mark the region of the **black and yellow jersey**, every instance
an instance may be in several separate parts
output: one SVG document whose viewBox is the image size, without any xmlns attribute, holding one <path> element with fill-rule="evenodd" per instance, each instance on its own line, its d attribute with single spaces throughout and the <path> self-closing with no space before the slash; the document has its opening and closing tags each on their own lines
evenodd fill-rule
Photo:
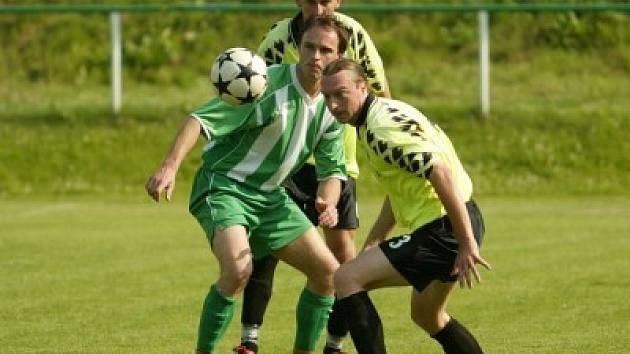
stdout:
<svg viewBox="0 0 630 354">
<path fill-rule="evenodd" d="M 381 97 L 386 86 L 386 81 L 382 61 L 378 52 L 372 40 L 365 29 L 354 19 L 346 15 L 335 12 L 333 16 L 344 25 L 350 36 L 348 46 L 343 56 L 360 64 L 365 71 L 371 91 Z M 302 15 L 301 11 L 296 17 L 284 19 L 275 23 L 265 36 L 258 49 L 258 54 L 263 57 L 267 64 L 296 64 L 299 60 L 299 39 L 301 35 L 298 24 L 301 20 Z"/>
<path fill-rule="evenodd" d="M 450 169 L 460 195 L 464 201 L 468 201 L 472 194 L 472 182 L 462 165 L 450 140 L 440 128 L 431 122 L 418 110 L 403 102 L 369 95 L 357 122 L 358 150 L 371 171 L 375 174 L 389 197 L 396 220 L 402 226 L 414 230 L 447 214 L 428 178 L 432 168 L 438 160 Z"/>
</svg>

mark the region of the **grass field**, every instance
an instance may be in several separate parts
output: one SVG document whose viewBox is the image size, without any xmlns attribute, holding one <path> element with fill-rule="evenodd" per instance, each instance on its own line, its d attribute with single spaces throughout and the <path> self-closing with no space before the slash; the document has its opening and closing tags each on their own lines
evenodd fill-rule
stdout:
<svg viewBox="0 0 630 354">
<path fill-rule="evenodd" d="M 160 162 L 181 120 L 212 95 L 207 76 L 208 61 L 227 46 L 255 46 L 270 24 L 269 15 L 176 14 L 125 14 L 124 19 L 124 103 L 121 115 L 113 116 L 110 108 L 108 23 L 103 15 L 14 15 L 0 17 L 2 52 L 0 56 L 0 279 L 0 353 L 191 353 L 194 347 L 198 317 L 203 298 L 217 274 L 217 266 L 198 225 L 187 213 L 187 191 L 201 158 L 199 146 L 181 167 L 175 203 L 153 206 L 141 187 Z M 475 183 L 475 192 L 486 217 L 488 234 L 482 251 L 495 270 L 483 273 L 485 283 L 472 291 L 459 291 L 451 301 L 450 311 L 478 336 L 487 353 L 630 353 L 630 256 L 630 99 L 630 35 L 627 15 L 618 13 L 506 13 L 491 15 L 491 117 L 479 120 L 476 14 L 358 15 L 381 53 L 394 97 L 412 103 L 447 132 Z M 408 314 L 409 290 L 391 289 L 372 293 L 383 318 L 390 354 L 441 353 L 440 348 L 411 323 Z M 304 281 L 302 276 L 285 266 L 279 266 L 274 296 L 261 335 L 262 354 L 289 353 L 292 344 L 295 303 Z M 359 245 L 379 209 L 376 180 L 362 173 L 360 191 L 362 228 Z M 238 313 L 217 353 L 228 353 L 239 337 Z M 41 0 L 8 1 L 33 4 Z"/>
<path fill-rule="evenodd" d="M 83 198 L 45 199 L 12 199 L 0 201 L 0 353 L 92 352 L 97 353 L 192 353 L 201 302 L 218 269 L 200 229 L 187 213 L 184 191 L 180 191 L 174 204 L 153 206 L 140 190 L 135 198 L 110 196 L 100 200 Z M 483 251 L 495 270 L 483 273 L 485 283 L 472 291 L 459 290 L 451 301 L 450 312 L 476 333 L 488 353 L 626 353 L 630 347 L 630 306 L 627 301 L 630 285 L 630 268 L 628 262 L 630 219 L 630 199 L 606 197 L 509 198 L 481 198 L 480 203 L 486 215 L 488 231 Z M 373 295 L 384 321 L 388 348 L 391 353 L 440 353 L 439 347 L 412 325 L 408 315 L 408 289 L 378 290 Z M 292 343 L 295 301 L 303 282 L 302 276 L 282 265 L 277 276 L 275 291 L 261 335 L 262 353 L 288 353 Z M 378 201 L 364 198 L 361 207 L 363 236 L 379 208 Z M 238 338 L 238 314 L 217 353 L 227 353 Z"/>
</svg>

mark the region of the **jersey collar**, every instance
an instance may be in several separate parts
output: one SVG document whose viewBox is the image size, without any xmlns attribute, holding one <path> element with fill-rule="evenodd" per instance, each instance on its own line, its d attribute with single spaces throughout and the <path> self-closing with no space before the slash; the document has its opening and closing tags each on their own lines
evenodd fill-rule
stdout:
<svg viewBox="0 0 630 354">
<path fill-rule="evenodd" d="M 375 101 L 375 97 L 373 94 L 369 93 L 366 98 L 360 112 L 354 125 L 356 125 L 355 126 L 357 130 L 357 134 L 359 134 L 359 127 L 366 124 L 367 117 L 369 109 L 374 101 Z"/>
<path fill-rule="evenodd" d="M 321 91 L 314 99 L 308 94 L 299 81 L 297 73 L 297 64 L 290 64 L 290 70 L 292 79 L 294 86 L 304 101 L 310 106 L 318 104 L 323 98 Z"/>
<path fill-rule="evenodd" d="M 295 43 L 296 47 L 299 48 L 300 39 L 302 34 L 300 29 L 300 25 L 299 25 L 302 20 L 303 16 L 302 12 L 300 11 L 296 16 L 291 19 L 289 26 L 290 33 L 289 36 L 289 40 Z"/>
</svg>

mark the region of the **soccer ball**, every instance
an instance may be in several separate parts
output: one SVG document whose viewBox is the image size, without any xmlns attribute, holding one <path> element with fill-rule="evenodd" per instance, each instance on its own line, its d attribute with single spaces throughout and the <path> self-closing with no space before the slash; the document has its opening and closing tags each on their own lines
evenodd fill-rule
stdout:
<svg viewBox="0 0 630 354">
<path fill-rule="evenodd" d="M 239 105 L 253 102 L 263 94 L 267 86 L 267 68 L 263 59 L 248 49 L 244 48 L 232 48 L 226 50 L 215 59 L 210 74 L 210 78 L 220 98 L 231 105 Z"/>
</svg>

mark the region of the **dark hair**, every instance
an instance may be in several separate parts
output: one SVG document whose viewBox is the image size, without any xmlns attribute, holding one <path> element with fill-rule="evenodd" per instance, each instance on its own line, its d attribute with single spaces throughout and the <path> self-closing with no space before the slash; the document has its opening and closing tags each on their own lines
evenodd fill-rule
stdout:
<svg viewBox="0 0 630 354">
<path fill-rule="evenodd" d="M 302 33 L 302 37 L 306 32 L 312 28 L 317 27 L 327 28 L 336 32 L 338 39 L 338 51 L 341 55 L 346 51 L 349 39 L 349 35 L 344 25 L 337 19 L 330 15 L 323 16 L 318 16 L 310 18 L 305 24 Z M 301 43 L 301 37 L 300 40 Z"/>
<path fill-rule="evenodd" d="M 350 59 L 344 58 L 340 58 L 330 63 L 324 68 L 323 75 L 326 76 L 330 76 L 344 70 L 348 70 L 354 73 L 357 81 L 367 82 L 367 77 L 365 71 L 361 65 L 354 61 Z"/>
</svg>

